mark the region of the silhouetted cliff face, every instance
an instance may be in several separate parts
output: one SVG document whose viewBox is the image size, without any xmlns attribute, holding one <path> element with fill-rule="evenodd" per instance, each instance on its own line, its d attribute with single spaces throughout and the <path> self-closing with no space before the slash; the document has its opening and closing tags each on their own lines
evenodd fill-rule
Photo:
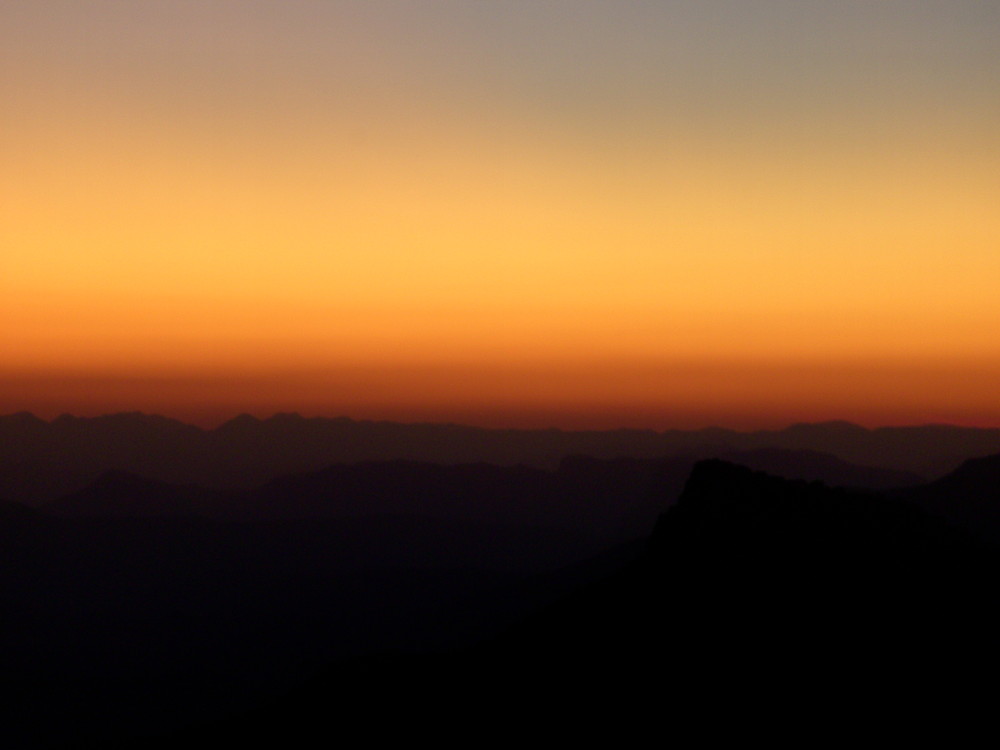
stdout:
<svg viewBox="0 0 1000 750">
<path fill-rule="evenodd" d="M 245 710 L 257 699 L 333 660 L 384 648 L 419 649 L 467 646 L 573 582 L 598 581 L 538 612 L 489 642 L 440 656 L 371 656 L 330 669 L 277 702 L 166 742 L 169 747 L 254 740 L 302 746 L 318 731 L 333 740 L 355 730 L 398 742 L 418 732 L 467 746 L 470 727 L 489 727 L 513 740 L 536 730 L 549 740 L 593 738 L 598 728 L 611 740 L 660 720 L 665 712 L 705 720 L 813 712 L 832 722 L 830 706 L 880 707 L 891 694 L 922 706 L 946 684 L 951 695 L 994 674 L 998 621 L 993 609 L 997 564 L 994 548 L 903 499 L 781 479 L 716 459 L 695 464 L 677 502 L 653 522 L 657 491 L 664 506 L 683 462 L 570 458 L 555 471 L 482 465 L 440 466 L 402 462 L 342 466 L 289 478 L 226 499 L 250 504 L 256 521 L 182 517 L 206 501 L 197 488 L 176 487 L 115 471 L 67 502 L 60 519 L 10 503 L 0 504 L 0 584 L 3 591 L 2 674 L 16 694 L 12 709 L 27 737 L 52 710 L 73 721 L 45 729 L 73 740 L 85 731 L 106 737 L 162 731 L 174 720 Z M 619 517 L 624 508 L 656 525 L 641 557 L 623 570 L 629 555 L 570 576 L 525 576 L 579 557 L 579 534 L 553 533 L 538 524 L 559 514 L 584 526 Z M 996 459 L 974 461 L 921 492 L 994 508 Z"/>
<path fill-rule="evenodd" d="M 642 560 L 614 582 L 539 622 L 539 629 L 509 653 L 530 652 L 544 663 L 548 658 L 592 688 L 632 679 L 629 670 L 642 663 L 672 677 L 672 684 L 708 690 L 717 679 L 751 688 L 755 674 L 765 673 L 821 691 L 830 689 L 829 679 L 854 679 L 855 672 L 903 688 L 902 676 L 918 677 L 953 666 L 952 659 L 982 654 L 992 643 L 990 581 L 996 569 L 993 551 L 910 504 L 799 481 L 787 481 L 720 461 L 697 463 L 678 503 L 661 516 Z M 587 675 L 594 664 L 602 664 L 603 676 L 591 682 Z"/>
<path fill-rule="evenodd" d="M 449 657 L 370 660 L 330 669 L 277 704 L 186 736 L 229 740 L 243 736 L 295 742 L 334 724 L 339 732 L 362 726 L 371 738 L 393 739 L 431 732 L 439 744 L 458 747 L 473 737 L 533 737 L 565 742 L 649 740 L 649 732 L 693 730 L 711 737 L 716 731 L 824 734 L 845 729 L 902 732 L 976 697 L 981 681 L 995 678 L 997 617 L 993 610 L 997 552 L 907 502 L 828 488 L 818 483 L 783 480 L 718 460 L 696 464 L 679 502 L 662 516 L 642 558 L 625 569 L 535 614 L 493 641 Z"/>
<path fill-rule="evenodd" d="M 971 533 L 1000 544 L 1000 454 L 966 461 L 952 473 L 932 483 L 896 493 L 931 512 L 967 529 Z"/>
<path fill-rule="evenodd" d="M 859 615 L 867 619 L 872 629 L 889 620 L 905 631 L 907 618 L 920 615 L 920 622 L 932 613 L 922 605 L 934 601 L 934 607 L 967 594 L 961 580 L 985 563 L 985 550 L 965 535 L 909 503 L 800 481 L 787 481 L 720 461 L 705 461 L 695 466 L 678 504 L 659 520 L 648 549 L 649 563 L 665 574 L 686 565 L 696 586 L 726 592 L 728 597 L 754 607 L 756 597 L 776 612 L 812 613 L 818 622 L 836 623 Z"/>
<path fill-rule="evenodd" d="M 924 483 L 925 479 L 918 474 L 911 472 L 853 464 L 829 454 L 811 450 L 797 450 L 771 447 L 729 452 L 711 456 L 736 464 L 784 478 L 812 481 L 821 481 L 830 486 L 871 490 L 914 486 Z"/>
<path fill-rule="evenodd" d="M 646 459 L 632 458 L 602 459 L 570 455 L 553 471 L 529 467 L 482 464 L 441 465 L 409 461 L 388 461 L 333 465 L 319 471 L 279 477 L 254 490 L 215 490 L 148 479 L 118 469 L 106 472 L 82 489 L 44 506 L 47 512 L 66 517 L 157 518 L 197 516 L 222 520 L 304 519 L 357 518 L 367 516 L 417 516 L 442 520 L 567 529 L 597 548 L 649 535 L 659 513 L 679 495 L 695 461 L 687 458 Z M 901 480 L 901 473 L 855 466 L 823 454 L 772 449 L 732 454 L 756 465 L 762 463 L 790 476 L 824 479 L 833 483 L 870 482 L 872 487 Z"/>
</svg>

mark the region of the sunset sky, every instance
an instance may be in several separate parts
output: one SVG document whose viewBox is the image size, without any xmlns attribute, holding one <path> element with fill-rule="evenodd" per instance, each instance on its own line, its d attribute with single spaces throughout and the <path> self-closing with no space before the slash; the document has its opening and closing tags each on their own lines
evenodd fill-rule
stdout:
<svg viewBox="0 0 1000 750">
<path fill-rule="evenodd" d="M 759 427 L 837 418 L 869 425 L 938 422 L 1000 426 L 1000 2 L 904 0 L 551 1 L 541 0 L 228 0 L 0 0 L 0 414 L 27 409 L 45 417 L 143 409 L 210 425 L 241 412 L 297 411 L 310 415 L 542 427 Z"/>
</svg>

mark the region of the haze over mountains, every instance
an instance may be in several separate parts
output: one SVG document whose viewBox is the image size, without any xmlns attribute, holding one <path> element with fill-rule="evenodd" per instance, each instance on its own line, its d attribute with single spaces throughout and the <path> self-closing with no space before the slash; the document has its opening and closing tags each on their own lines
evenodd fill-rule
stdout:
<svg viewBox="0 0 1000 750">
<path fill-rule="evenodd" d="M 211 488 L 252 488 L 281 475 L 319 470 L 331 464 L 395 459 L 450 464 L 482 462 L 506 466 L 520 464 L 553 470 L 567 456 L 662 458 L 667 456 L 690 459 L 728 457 L 765 469 L 782 465 L 780 454 L 759 452 L 773 449 L 820 452 L 852 464 L 899 472 L 895 477 L 861 473 L 847 483 L 859 486 L 888 486 L 941 477 L 968 458 L 1000 452 L 1000 429 L 969 428 L 938 425 L 868 429 L 842 422 L 794 425 L 782 430 L 746 432 L 718 428 L 690 431 L 614 430 L 610 431 L 500 430 L 445 424 L 407 424 L 304 417 L 284 413 L 262 420 L 245 414 L 208 431 L 161 416 L 128 413 L 89 418 L 63 416 L 48 422 L 27 413 L 0 416 L 0 496 L 37 506 L 84 487 L 106 471 L 114 469 L 173 484 L 195 484 Z M 790 463 L 800 468 L 810 465 L 810 478 L 830 480 L 846 469 L 816 455 L 810 460 L 801 455 Z"/>
</svg>

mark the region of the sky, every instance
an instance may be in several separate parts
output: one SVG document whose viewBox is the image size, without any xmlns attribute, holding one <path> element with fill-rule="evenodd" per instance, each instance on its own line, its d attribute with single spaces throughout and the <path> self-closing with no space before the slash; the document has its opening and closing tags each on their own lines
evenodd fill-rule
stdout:
<svg viewBox="0 0 1000 750">
<path fill-rule="evenodd" d="M 0 0 L 0 413 L 28 410 L 45 417 L 142 409 L 209 425 L 244 411 L 529 427 L 775 427 L 793 422 L 847 419 L 868 425 L 939 422 L 1000 427 L 1000 4 L 959 0 L 700 0 L 696 1 L 416 0 L 143 0 Z"/>
</svg>

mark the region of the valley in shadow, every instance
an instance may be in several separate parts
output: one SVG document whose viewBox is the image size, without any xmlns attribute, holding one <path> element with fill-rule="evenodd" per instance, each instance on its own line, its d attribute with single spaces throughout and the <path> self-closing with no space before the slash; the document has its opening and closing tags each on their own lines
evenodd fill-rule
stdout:
<svg viewBox="0 0 1000 750">
<path fill-rule="evenodd" d="M 729 442 L 698 436 L 654 455 L 654 440 L 630 451 L 613 432 L 590 454 L 576 450 L 601 434 L 521 434 L 520 445 L 546 446 L 531 463 L 431 461 L 393 455 L 351 461 L 369 447 L 338 455 L 324 437 L 307 450 L 308 463 L 337 455 L 323 466 L 274 474 L 288 459 L 261 460 L 256 480 L 230 481 L 237 469 L 202 443 L 201 465 L 183 470 L 187 442 L 212 440 L 210 433 L 152 416 L 79 420 L 78 443 L 48 434 L 54 424 L 19 415 L 0 419 L 5 434 L 38 432 L 25 446 L 4 442 L 0 482 L 20 496 L 0 502 L 0 572 L 6 732 L 13 746 L 213 746 L 266 741 L 294 746 L 364 734 L 369 740 L 404 741 L 419 735 L 452 746 L 521 738 L 637 740 L 663 720 L 710 725 L 720 715 L 759 726 L 791 714 L 840 723 L 930 706 L 939 711 L 995 667 L 996 617 L 992 607 L 1000 536 L 1000 455 L 982 455 L 994 432 L 899 427 L 914 455 L 856 464 L 846 457 L 868 456 L 875 432 L 841 424 L 804 426 Z M 81 485 L 50 498 L 57 481 L 42 482 L 44 465 L 87 443 L 65 472 Z M 836 453 L 785 444 L 802 433 L 842 446 Z M 277 421 L 325 434 L 330 424 L 285 416 Z M 246 436 L 269 420 L 235 420 L 227 430 Z M 964 449 L 971 451 L 952 471 L 927 481 Z M 443 435 L 472 428 L 426 427 Z"/>
</svg>

